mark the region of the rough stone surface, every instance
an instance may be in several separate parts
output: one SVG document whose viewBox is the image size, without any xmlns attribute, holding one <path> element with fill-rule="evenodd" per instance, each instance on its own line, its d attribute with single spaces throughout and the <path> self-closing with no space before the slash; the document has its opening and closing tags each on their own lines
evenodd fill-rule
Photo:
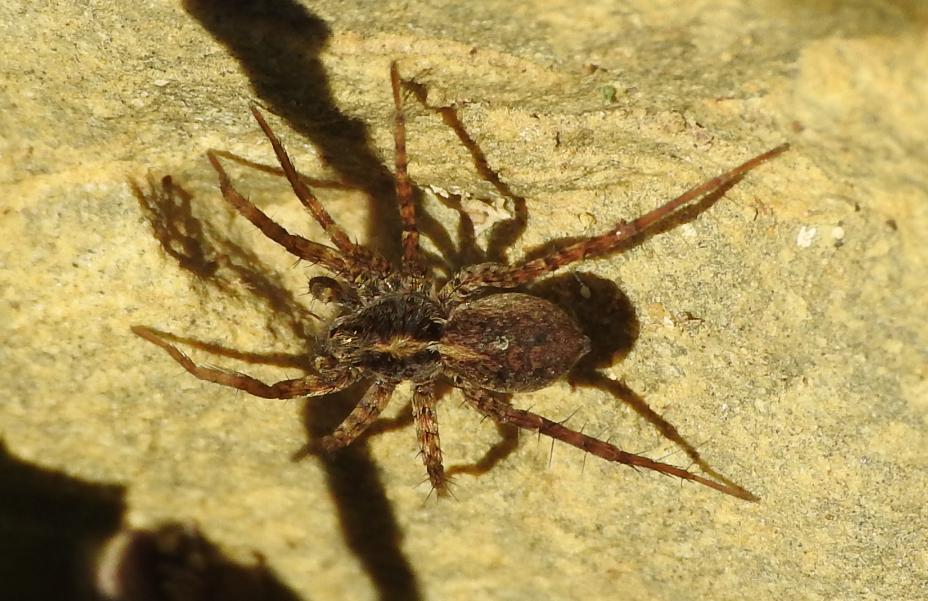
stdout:
<svg viewBox="0 0 928 601">
<path fill-rule="evenodd" d="M 916 599 L 928 597 L 928 326 L 928 111 L 928 12 L 920 2 L 650 1 L 409 2 L 385 1 L 264 2 L 265 16 L 244 15 L 236 2 L 7 2 L 0 9 L 0 359 L 0 436 L 11 458 L 73 479 L 124 486 L 128 526 L 193 523 L 233 560 L 250 565 L 260 553 L 273 573 L 302 599 Z M 708 463 L 763 498 L 755 504 L 605 462 L 528 435 L 489 469 L 459 469 L 453 501 L 429 498 L 402 387 L 388 413 L 401 420 L 340 459 L 291 461 L 310 435 L 335 426 L 347 399 L 269 402 L 194 380 L 165 354 L 128 331 L 136 323 L 246 353 L 306 355 L 323 309 L 303 294 L 310 266 L 298 265 L 223 204 L 203 151 L 219 147 L 268 163 L 273 156 L 246 109 L 250 100 L 265 105 L 303 173 L 352 185 L 318 193 L 338 220 L 359 239 L 389 250 L 397 241 L 387 185 L 393 155 L 388 64 L 391 59 L 428 90 L 431 104 L 456 107 L 466 129 L 513 192 L 527 199 L 529 225 L 508 253 L 512 259 L 555 238 L 590 234 L 659 204 L 682 190 L 786 139 L 794 145 L 787 154 L 751 173 L 705 212 L 624 252 L 576 267 L 618 284 L 634 309 L 641 331 L 626 358 L 603 370 L 610 379 L 622 380 L 701 451 Z M 516 404 L 604 435 L 625 448 L 687 465 L 686 456 L 627 405 L 601 389 L 563 384 L 515 399 Z M 411 174 L 419 186 L 489 197 L 491 190 L 450 128 L 409 98 Z M 464 406 L 453 390 L 439 407 L 446 464 L 471 467 L 511 441 Z M 234 179 L 258 205 L 298 232 L 322 238 L 279 178 L 235 166 Z M 157 229 L 127 184 L 150 176 L 169 174 L 192 195 Z M 195 358 L 272 379 L 299 375 L 298 363 L 269 357 L 265 366 L 190 349 Z M 457 215 L 427 194 L 424 207 L 454 240 Z M 27 487 L 3 493 L 30 505 Z M 19 519 L 8 502 L 0 526 Z"/>
</svg>

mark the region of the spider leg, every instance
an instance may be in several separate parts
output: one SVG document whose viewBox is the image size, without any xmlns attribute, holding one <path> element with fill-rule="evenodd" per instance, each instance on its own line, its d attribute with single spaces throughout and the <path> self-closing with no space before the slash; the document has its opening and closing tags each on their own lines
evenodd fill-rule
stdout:
<svg viewBox="0 0 928 601">
<path fill-rule="evenodd" d="M 487 287 L 502 288 L 514 288 L 533 281 L 573 262 L 606 254 L 628 239 L 644 231 L 651 226 L 669 216 L 682 206 L 694 199 L 732 183 L 756 167 L 780 154 L 789 148 L 789 144 L 784 143 L 688 190 L 676 198 L 629 222 L 621 222 L 612 229 L 604 233 L 555 250 L 544 256 L 511 266 L 486 263 L 462 270 L 459 275 L 450 281 L 442 291 L 443 298 L 461 298 L 479 289 Z"/>
<path fill-rule="evenodd" d="M 436 411 L 435 412 L 436 398 L 434 385 L 430 383 L 415 385 L 412 403 L 413 416 L 415 421 L 418 442 L 424 465 L 433 488 L 439 496 L 444 496 L 448 493 L 447 482 L 443 465 Z"/>
<path fill-rule="evenodd" d="M 239 164 L 254 170 L 280 177 L 286 177 L 286 173 L 281 167 L 262 163 L 255 161 L 229 151 L 218 149 L 212 149 L 211 151 L 214 155 Z M 345 182 L 333 180 L 326 180 L 310 177 L 298 172 L 298 176 L 305 185 L 318 188 L 344 190 L 345 191 L 358 189 L 357 188 Z"/>
<path fill-rule="evenodd" d="M 390 273 L 390 267 L 386 260 L 372 253 L 364 247 L 356 244 L 350 240 L 342 228 L 336 224 L 332 217 L 313 194 L 293 165 L 292 161 L 280 141 L 255 105 L 251 105 L 250 110 L 273 148 L 279 163 L 294 192 L 301 202 L 310 212 L 332 241 L 349 262 L 350 275 L 352 279 L 371 272 L 385 275 Z"/>
<path fill-rule="evenodd" d="M 149 328 L 142 326 L 132 326 L 132 332 L 161 348 L 190 373 L 199 379 L 239 389 L 261 398 L 284 399 L 307 396 L 318 396 L 338 391 L 356 381 L 357 374 L 348 370 L 331 372 L 324 375 L 310 375 L 302 378 L 285 380 L 269 385 L 247 375 L 198 365 L 178 349 L 166 341 Z"/>
<path fill-rule="evenodd" d="M 513 216 L 494 225 L 489 235 L 486 254 L 477 247 L 473 221 L 470 214 L 465 211 L 459 202 L 446 202 L 459 214 L 461 221 L 461 232 L 459 236 L 463 253 L 475 257 L 483 257 L 482 261 L 501 261 L 505 252 L 524 230 L 527 222 L 527 214 L 526 199 L 513 191 L 490 165 L 486 155 L 474 138 L 470 135 L 459 117 L 455 108 L 448 106 L 436 106 L 429 104 L 427 98 L 428 93 L 424 85 L 411 81 L 404 81 L 402 86 L 412 93 L 423 107 L 439 115 L 446 126 L 455 134 L 466 151 L 470 154 L 475 168 L 480 177 L 495 188 L 499 195 L 511 201 L 513 205 Z M 472 264 L 478 261 L 471 261 L 466 264 Z"/>
<path fill-rule="evenodd" d="M 316 263 L 336 273 L 344 272 L 346 268 L 345 261 L 336 250 L 329 247 L 306 239 L 300 236 L 292 234 L 271 219 L 253 204 L 238 193 L 232 185 L 228 175 L 224 169 L 213 151 L 208 151 L 207 156 L 212 166 L 218 174 L 221 192 L 226 200 L 235 207 L 237 211 L 252 223 L 266 236 L 283 247 L 292 254 L 302 259 Z"/>
<path fill-rule="evenodd" d="M 396 61 L 390 63 L 390 73 L 392 90 L 395 107 L 394 121 L 395 125 L 395 181 L 396 195 L 402 226 L 403 265 L 405 270 L 419 276 L 425 272 L 419 245 L 419 234 L 416 222 L 416 214 L 411 183 L 408 173 L 408 158 L 406 146 L 406 134 L 401 82 Z"/>
<path fill-rule="evenodd" d="M 330 452 L 348 446 L 376 420 L 391 398 L 395 385 L 384 383 L 375 383 L 368 388 L 359 402 L 333 433 L 322 438 L 319 442 L 319 446 L 324 450 Z"/>
<path fill-rule="evenodd" d="M 524 429 L 537 432 L 580 449 L 605 460 L 628 465 L 634 468 L 643 468 L 698 483 L 743 500 L 754 501 L 760 500 L 748 491 L 736 486 L 723 484 L 698 475 L 676 466 L 652 460 L 645 457 L 624 451 L 609 443 L 574 430 L 529 411 L 517 409 L 496 397 L 494 393 L 481 389 L 464 389 L 465 400 L 481 413 L 500 423 L 511 424 Z"/>
<path fill-rule="evenodd" d="M 274 133 L 256 106 L 252 104 L 250 108 L 253 115 L 274 149 L 275 154 L 294 192 L 301 202 L 310 212 L 338 249 L 347 256 L 356 257 L 361 254 L 359 246 L 352 242 L 342 228 L 335 223 L 332 217 L 304 183 L 279 139 Z"/>
</svg>

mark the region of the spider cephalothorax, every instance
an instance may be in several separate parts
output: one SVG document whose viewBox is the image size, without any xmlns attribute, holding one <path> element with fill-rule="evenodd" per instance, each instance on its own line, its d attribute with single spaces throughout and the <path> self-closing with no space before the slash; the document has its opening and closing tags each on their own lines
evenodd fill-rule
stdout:
<svg viewBox="0 0 928 601">
<path fill-rule="evenodd" d="M 325 341 L 325 349 L 340 364 L 374 374 L 386 381 L 397 382 L 407 379 L 417 382 L 432 380 L 440 370 L 440 361 L 436 347 L 446 318 L 439 303 L 425 294 L 396 292 L 379 297 L 351 312 L 336 318 L 332 323 Z"/>
<path fill-rule="evenodd" d="M 236 191 L 214 151 L 206 153 L 218 176 L 223 197 L 268 237 L 299 258 L 319 265 L 333 275 L 312 278 L 309 291 L 320 300 L 335 303 L 338 308 L 321 344 L 314 374 L 269 385 L 243 374 L 197 365 L 151 328 L 133 327 L 134 332 L 165 350 L 195 377 L 246 391 L 263 398 L 291 398 L 329 394 L 361 381 L 370 383 L 361 400 L 334 432 L 320 441 L 322 449 L 333 450 L 348 445 L 379 417 L 397 384 L 408 379 L 413 385 L 412 406 L 420 449 L 432 485 L 441 495 L 447 488 L 437 428 L 435 380 L 445 377 L 462 390 L 466 402 L 495 421 L 538 432 L 607 460 L 643 468 L 694 481 L 739 498 L 754 500 L 752 494 L 731 483 L 718 482 L 675 466 L 623 451 L 611 444 L 510 404 L 506 394 L 541 389 L 564 375 L 591 347 L 588 339 L 562 309 L 542 298 L 514 291 L 571 263 L 609 252 L 694 199 L 731 185 L 748 171 L 787 149 L 783 144 L 693 188 L 673 200 L 629 222 L 621 222 L 607 232 L 561 247 L 538 258 L 510 265 L 484 263 L 463 268 L 437 290 L 422 257 L 407 163 L 401 83 L 395 62 L 391 65 L 391 80 L 395 105 L 396 195 L 403 228 L 401 265 L 397 266 L 350 240 L 304 183 L 259 110 L 252 108 L 253 115 L 270 141 L 295 194 L 324 229 L 334 248 L 289 233 Z"/>
</svg>

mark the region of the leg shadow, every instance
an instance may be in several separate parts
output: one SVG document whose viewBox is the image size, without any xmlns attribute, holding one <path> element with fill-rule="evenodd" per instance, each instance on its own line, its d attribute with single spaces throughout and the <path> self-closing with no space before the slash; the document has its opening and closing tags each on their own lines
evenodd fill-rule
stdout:
<svg viewBox="0 0 928 601">
<path fill-rule="evenodd" d="M 496 428 L 501 440 L 489 448 L 482 458 L 473 464 L 450 466 L 446 472 L 449 477 L 459 474 L 464 474 L 472 476 L 477 476 L 487 473 L 493 469 L 517 450 L 519 442 L 519 428 L 513 425 L 496 423 Z"/>
<path fill-rule="evenodd" d="M 294 455 L 293 459 L 298 460 L 311 453 L 317 456 L 325 471 L 329 488 L 335 500 L 345 541 L 362 564 L 378 591 L 382 601 L 419 600 L 422 596 L 414 570 L 401 549 L 402 533 L 398 525 L 366 440 L 373 432 L 367 432 L 347 447 L 330 454 L 313 452 L 313 442 L 332 432 L 358 402 L 369 382 L 365 382 L 336 394 L 307 399 L 304 421 L 311 443 Z M 404 427 L 406 420 L 401 419 L 392 423 L 391 427 Z M 384 423 L 373 434 L 388 430 Z M 377 427 L 381 420 L 371 428 Z"/>
<path fill-rule="evenodd" d="M 158 181 L 149 176 L 144 187 L 138 182 L 130 180 L 130 186 L 157 240 L 166 254 L 176 260 L 180 267 L 195 276 L 198 283 L 213 287 L 225 295 L 236 298 L 245 292 L 263 300 L 268 309 L 268 326 L 284 324 L 292 335 L 314 344 L 315 323 L 319 319 L 297 301 L 294 295 L 273 276 L 274 272 L 253 253 L 233 242 L 210 223 L 201 219 L 194 214 L 191 194 L 168 175 Z"/>
<path fill-rule="evenodd" d="M 684 438 L 673 425 L 652 409 L 645 400 L 622 381 L 614 380 L 597 371 L 588 371 L 572 374 L 571 381 L 574 386 L 593 388 L 603 391 L 622 401 L 632 408 L 636 413 L 655 427 L 663 437 L 672 442 L 686 454 L 694 465 L 698 466 L 701 471 L 713 479 L 736 491 L 751 494 L 742 487 L 717 471 L 702 458 L 695 446 Z"/>
</svg>

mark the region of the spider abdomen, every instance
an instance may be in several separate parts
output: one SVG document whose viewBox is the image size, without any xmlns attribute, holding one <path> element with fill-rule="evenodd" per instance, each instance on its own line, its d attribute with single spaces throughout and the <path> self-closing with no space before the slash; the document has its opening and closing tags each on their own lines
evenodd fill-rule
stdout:
<svg viewBox="0 0 928 601">
<path fill-rule="evenodd" d="M 519 293 L 498 293 L 459 305 L 452 311 L 440 340 L 439 349 L 444 371 L 483 388 L 503 392 L 529 391 L 543 388 L 566 373 L 590 348 L 588 339 L 564 311 L 548 301 L 531 295 Z"/>
</svg>

